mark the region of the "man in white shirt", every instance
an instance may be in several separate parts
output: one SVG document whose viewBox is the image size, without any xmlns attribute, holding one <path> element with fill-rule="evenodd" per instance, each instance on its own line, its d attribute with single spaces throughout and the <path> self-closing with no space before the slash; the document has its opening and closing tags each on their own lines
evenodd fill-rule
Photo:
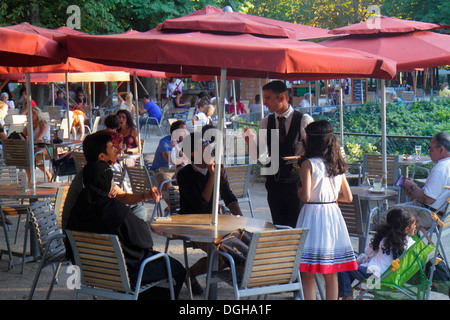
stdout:
<svg viewBox="0 0 450 320">
<path fill-rule="evenodd" d="M 245 139 L 249 144 L 249 150 L 254 150 L 255 144 L 258 148 L 257 155 L 258 159 L 263 159 L 268 156 L 271 159 L 270 168 L 272 172 L 267 172 L 266 179 L 267 200 L 271 211 L 272 219 L 274 224 L 283 225 L 296 226 L 297 219 L 301 208 L 301 204 L 298 195 L 298 189 L 301 184 L 300 177 L 300 169 L 298 160 L 290 161 L 284 159 L 285 157 L 300 156 L 304 154 L 303 138 L 306 137 L 305 129 L 308 124 L 314 121 L 312 117 L 295 110 L 289 105 L 287 88 L 284 82 L 280 81 L 274 81 L 267 84 L 263 87 L 263 97 L 264 105 L 269 109 L 270 115 L 262 119 L 258 128 L 260 135 L 257 140 L 255 133 L 249 129 L 244 132 Z M 272 143 L 272 130 L 279 129 L 278 140 Z M 284 126 L 279 125 L 284 122 Z M 278 145 L 278 155 L 277 152 L 277 143 Z"/>
<path fill-rule="evenodd" d="M 446 186 L 450 186 L 450 135 L 445 132 L 438 132 L 433 138 L 430 144 L 429 151 L 429 156 L 435 165 L 429 175 L 423 188 L 419 188 L 413 180 L 409 179 L 405 180 L 404 185 L 407 195 L 414 199 L 414 201 L 410 203 L 412 204 L 427 208 L 434 212 L 438 209 L 441 213 L 445 212 L 446 207 L 440 208 L 443 206 L 450 195 L 450 190 L 442 187 Z M 425 219 L 430 221 L 424 225 L 424 227 L 431 227 L 431 222 L 429 217 L 421 217 L 419 211 L 418 214 L 422 225 Z"/>
</svg>

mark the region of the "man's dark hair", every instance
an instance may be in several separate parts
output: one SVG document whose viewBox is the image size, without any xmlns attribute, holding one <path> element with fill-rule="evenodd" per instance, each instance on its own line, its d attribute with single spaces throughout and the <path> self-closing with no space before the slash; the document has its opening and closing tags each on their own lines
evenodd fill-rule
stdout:
<svg viewBox="0 0 450 320">
<path fill-rule="evenodd" d="M 186 124 L 184 120 L 178 120 L 174 122 L 173 122 L 170 127 L 170 133 L 172 133 L 176 130 L 180 128 L 181 126 Z"/>
<path fill-rule="evenodd" d="M 147 94 L 146 94 L 142 96 L 144 97 L 142 98 L 149 99 L 150 99 L 150 96 Z"/>
<path fill-rule="evenodd" d="M 276 94 L 280 94 L 284 93 L 288 90 L 284 82 L 282 81 L 276 80 L 278 81 L 274 81 L 270 82 L 263 86 L 263 91 L 266 90 L 270 90 Z"/>
<path fill-rule="evenodd" d="M 105 127 L 109 129 L 116 129 L 120 127 L 120 121 L 117 115 L 115 114 L 110 114 L 105 118 L 104 123 Z"/>
<path fill-rule="evenodd" d="M 112 141 L 112 136 L 105 132 L 96 132 L 86 136 L 83 142 L 83 150 L 85 158 L 88 163 L 98 161 L 98 156 L 102 153 L 107 153 L 107 143 Z"/>
</svg>

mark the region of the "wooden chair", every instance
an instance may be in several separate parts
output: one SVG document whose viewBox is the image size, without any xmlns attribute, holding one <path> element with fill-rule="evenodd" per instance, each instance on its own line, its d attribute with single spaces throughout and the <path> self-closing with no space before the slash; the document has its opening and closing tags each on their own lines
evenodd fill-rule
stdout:
<svg viewBox="0 0 450 320">
<path fill-rule="evenodd" d="M 382 168 L 382 155 L 378 154 L 364 154 L 363 161 L 363 173 L 367 172 L 369 174 L 369 178 L 373 178 L 377 176 L 381 176 L 384 174 Z M 398 156 L 394 155 L 386 155 L 387 171 L 387 176 L 384 178 L 388 186 L 394 186 L 399 177 L 400 171 L 398 163 Z"/>
<path fill-rule="evenodd" d="M 31 170 L 30 165 L 30 154 L 28 145 L 28 141 L 24 140 L 8 139 L 2 139 L 1 142 L 3 146 L 3 154 L 6 166 L 14 166 L 19 169 Z M 46 152 L 46 148 L 42 148 L 42 150 L 35 153 L 35 155 L 41 154 L 43 159 L 42 161 L 42 165 L 45 171 L 45 154 L 49 155 L 47 150 Z M 36 162 L 36 166 L 40 166 L 40 164 Z M 44 179 L 46 179 L 46 175 L 44 173 Z"/>
<path fill-rule="evenodd" d="M 231 189 L 236 197 L 239 203 L 244 202 L 248 202 L 252 218 L 254 216 L 251 199 L 249 191 L 249 184 L 251 169 L 251 165 L 238 165 L 236 166 L 229 166 L 225 167 L 226 172 L 228 179 L 229 184 Z"/>
<path fill-rule="evenodd" d="M 48 291 L 46 299 L 50 298 L 53 288 L 60 270 L 61 264 L 69 262 L 66 256 L 66 251 L 64 241 L 65 237 L 62 231 L 59 217 L 52 204 L 51 200 L 47 198 L 47 200 L 35 203 L 28 208 L 32 227 L 35 231 L 40 253 L 41 260 L 32 285 L 30 292 L 28 296 L 28 300 L 32 299 L 42 271 L 47 265 L 53 265 L 54 274 Z M 58 192 L 60 202 L 62 199 L 62 193 L 67 192 L 67 190 L 60 189 Z"/>
<path fill-rule="evenodd" d="M 369 235 L 370 227 L 370 222 L 373 214 L 378 208 L 372 209 L 368 217 L 363 217 L 363 212 L 361 207 L 361 203 L 358 195 L 353 195 L 353 202 L 349 203 L 339 202 L 338 204 L 341 211 L 346 224 L 349 235 L 358 239 L 358 253 L 363 253 L 367 245 Z"/>
<path fill-rule="evenodd" d="M 75 162 L 76 170 L 78 172 L 80 172 L 83 168 L 86 163 L 86 160 L 83 152 L 81 151 L 74 151 L 73 153 L 72 151 L 72 156 Z"/>
<path fill-rule="evenodd" d="M 49 112 L 49 116 L 51 120 L 55 120 L 59 122 L 61 121 L 61 116 L 60 107 L 58 106 L 48 106 L 47 109 L 48 114 Z"/>
<path fill-rule="evenodd" d="M 1 218 L 0 222 L 4 230 L 5 240 L 7 247 L 7 251 L 1 250 L 0 258 L 3 253 L 7 253 L 9 257 L 9 261 L 8 270 L 12 269 L 13 263 L 13 253 L 11 247 L 11 243 L 9 237 L 9 230 L 12 223 L 7 217 L 17 217 L 17 223 L 14 243 L 16 243 L 21 219 L 23 215 L 28 215 L 28 205 L 16 200 L 12 199 L 0 199 L 0 214 Z M 12 166 L 0 166 L 0 184 L 4 184 L 17 183 L 17 171 L 16 167 Z"/>
<path fill-rule="evenodd" d="M 128 175 L 132 190 L 133 194 L 140 194 L 150 192 L 153 187 L 157 186 L 156 181 L 149 173 L 147 168 L 144 166 L 139 166 L 129 167 L 125 165 L 125 170 Z M 163 216 L 162 212 L 160 202 L 156 202 L 152 200 L 147 200 L 146 202 L 150 203 L 155 205 L 154 210 L 152 217 L 158 214 L 158 216 Z"/>
<path fill-rule="evenodd" d="M 276 230 L 253 233 L 241 279 L 239 281 L 233 258 L 227 253 L 217 250 L 213 250 L 208 264 L 207 281 L 205 293 L 205 297 L 208 297 L 212 281 L 223 281 L 232 285 L 234 292 L 234 297 L 237 301 L 242 297 L 271 294 L 285 292 L 291 292 L 298 293 L 298 297 L 303 298 L 302 285 L 299 270 L 300 262 L 306 237 L 308 233 L 308 229 L 284 229 L 280 230 Z M 213 271 L 213 266 L 220 254 L 229 262 L 230 270 Z"/>
<path fill-rule="evenodd" d="M 159 259 L 164 259 L 168 275 L 172 275 L 169 258 L 165 253 L 158 253 L 144 260 L 141 265 L 135 288 L 130 285 L 126 264 L 121 245 L 116 235 L 109 235 L 65 230 L 73 252 L 75 263 L 80 269 L 81 282 L 80 287 L 75 289 L 74 294 L 74 299 L 77 299 L 79 293 L 88 294 L 94 296 L 102 296 L 108 298 L 126 300 L 137 300 L 139 294 L 144 291 L 156 285 L 168 283 L 172 301 L 175 298 L 172 277 L 141 286 L 142 275 L 146 265 L 150 262 Z"/>
</svg>

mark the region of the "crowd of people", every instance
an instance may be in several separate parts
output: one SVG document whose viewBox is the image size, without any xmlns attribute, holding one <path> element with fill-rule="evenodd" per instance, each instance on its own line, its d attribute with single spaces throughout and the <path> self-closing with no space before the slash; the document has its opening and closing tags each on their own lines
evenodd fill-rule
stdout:
<svg viewBox="0 0 450 320">
<path fill-rule="evenodd" d="M 346 225 L 337 202 L 352 202 L 353 196 L 345 175 L 347 167 L 332 125 L 326 120 L 315 121 L 310 115 L 296 110 L 289 104 L 287 87 L 283 81 L 272 81 L 264 86 L 262 100 L 270 114 L 262 119 L 256 133 L 251 129 L 245 129 L 242 133 L 251 150 L 258 150 L 252 156 L 257 160 L 266 159 L 264 169 L 270 169 L 277 166 L 275 171 L 268 170 L 264 172 L 268 203 L 273 224 L 295 228 L 308 228 L 309 232 L 304 247 L 300 268 L 305 299 L 315 299 L 315 277 L 317 273 L 324 275 L 327 299 L 353 298 L 351 286 L 354 279 L 366 278 L 374 273 L 378 274 L 412 244 L 411 236 L 417 228 L 428 227 L 427 218 L 400 206 L 389 210 L 363 255 L 356 258 Z M 139 152 L 138 132 L 133 115 L 136 110 L 130 93 L 124 93 L 127 97 L 121 100 L 121 106 L 116 113 L 108 115 L 104 121 L 105 128 L 83 138 L 83 150 L 87 164 L 73 179 L 63 209 L 63 229 L 116 234 L 122 244 L 131 282 L 135 283 L 140 264 L 145 258 L 155 254 L 147 210 L 141 203 L 147 200 L 159 201 L 172 182 L 178 185 L 180 193 L 180 214 L 212 213 L 215 165 L 214 136 L 205 133 L 214 128 L 212 117 L 216 108 L 208 97 L 200 97 L 196 102 L 197 112 L 191 120 L 202 128 L 201 135 L 188 131 L 185 120 L 177 120 L 170 125 L 170 134 L 161 138 L 155 152 L 155 158 L 150 168 L 155 174 L 157 184 L 147 193 L 135 194 L 118 186 L 113 182 L 111 170 L 122 170 L 117 164 L 118 155 Z M 435 165 L 422 189 L 411 179 L 406 179 L 403 186 L 415 205 L 439 211 L 450 192 L 441 187 L 450 185 L 450 135 L 444 131 L 433 136 L 428 153 Z M 238 202 L 229 184 L 224 165 L 220 169 L 219 195 L 232 215 L 242 215 Z M 34 141 L 50 140 L 50 127 L 37 106 L 32 106 Z M 207 272 L 207 258 L 202 258 L 189 268 L 192 292 L 198 295 L 204 292 L 196 277 Z M 175 293 L 178 298 L 187 271 L 178 260 L 170 258 L 172 274 L 175 280 Z M 137 111 L 156 119 L 161 117 L 160 107 L 145 95 Z M 155 261 L 144 275 L 143 284 L 166 277 L 163 265 Z M 166 95 L 173 105 L 179 107 L 180 85 L 172 80 Z M 230 111 L 234 113 L 248 112 L 243 104 L 231 97 Z M 84 94 L 78 91 L 79 102 L 71 107 L 72 111 L 85 111 L 86 105 Z M 152 292 L 147 298 L 167 297 L 167 291 Z M 197 247 L 206 251 L 205 243 L 194 243 Z M 22 133 L 27 139 L 28 133 L 26 127 Z M 226 267 L 221 260 L 218 268 Z M 64 95 L 58 92 L 58 98 L 64 99 Z M 163 186 L 162 181 L 173 180 Z M 258 101 L 254 110 L 261 107 Z M 46 172 L 50 180 L 51 174 Z"/>
</svg>

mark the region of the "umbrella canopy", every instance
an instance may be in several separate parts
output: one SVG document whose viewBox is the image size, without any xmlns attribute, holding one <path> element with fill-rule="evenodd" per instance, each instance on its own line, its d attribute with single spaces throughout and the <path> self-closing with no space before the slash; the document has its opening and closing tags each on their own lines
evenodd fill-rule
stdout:
<svg viewBox="0 0 450 320">
<path fill-rule="evenodd" d="M 49 81 L 45 82 L 65 82 L 63 73 L 69 72 L 73 80 L 69 79 L 70 83 L 71 82 L 108 81 L 106 80 L 101 80 L 100 74 L 104 73 L 110 75 L 114 72 L 121 73 L 132 73 L 136 72 L 136 76 L 161 78 L 165 78 L 166 74 L 163 72 L 129 68 L 113 66 L 109 66 L 80 59 L 68 57 L 65 63 L 34 67 L 0 67 L 0 79 L 7 79 L 16 80 L 24 78 L 24 74 L 28 73 L 33 74 L 41 74 L 40 78 L 46 77 L 42 74 L 61 74 L 61 76 L 49 76 Z M 87 77 L 87 73 L 92 75 L 83 80 L 83 74 Z M 91 76 L 96 73 L 100 75 L 93 78 Z M 38 76 L 31 75 L 32 80 Z M 117 80 L 109 80 L 110 81 L 120 81 L 116 79 Z M 83 73 L 77 75 L 74 73 Z M 130 81 L 128 80 L 119 80 L 122 81 Z M 50 78 L 57 80 L 53 81 Z"/>
<path fill-rule="evenodd" d="M 47 37 L 36 34 L 31 34 L 18 31 L 3 27 L 0 27 L 0 37 L 2 44 L 0 48 L 0 65 L 7 66 L 36 66 L 59 63 L 65 61 L 67 57 L 67 53 L 59 44 L 59 43 Z"/>
<path fill-rule="evenodd" d="M 335 48 L 327 48 L 318 44 L 287 39 L 263 38 L 247 34 L 231 35 L 223 35 L 198 32 L 176 33 L 169 33 L 153 30 L 141 33 L 95 36 L 85 35 L 66 35 L 58 39 L 65 45 L 71 56 L 95 62 L 104 64 L 163 71 L 188 75 L 192 74 L 219 75 L 221 68 L 226 68 L 228 76 L 239 77 L 294 79 L 318 79 L 348 77 L 369 77 L 390 79 L 395 76 L 395 64 L 390 61 L 385 61 L 373 55 L 347 49 Z M 115 49 L 119 47 L 127 47 L 126 56 L 122 51 Z"/>
<path fill-rule="evenodd" d="M 370 53 L 393 60 L 397 62 L 397 71 L 410 71 L 416 68 L 425 68 L 441 66 L 450 64 L 450 35 L 443 34 L 427 31 L 418 31 L 402 34 L 387 34 L 365 35 L 351 35 L 325 41 L 320 43 L 325 46 L 337 48 L 349 48 Z"/>
<path fill-rule="evenodd" d="M 404 33 L 418 31 L 423 31 L 437 29 L 441 28 L 442 26 L 438 24 L 400 19 L 399 18 L 382 16 L 371 20 L 335 29 L 329 31 L 329 34 L 334 35 L 342 35 L 340 34 L 349 35 L 363 34 L 365 35 L 369 34 L 400 33 Z"/>
<path fill-rule="evenodd" d="M 200 10 L 179 18 L 169 19 L 158 25 L 157 30 L 162 31 L 173 31 L 178 32 L 201 31 L 234 34 L 250 34 L 259 36 L 289 38 L 299 40 L 316 38 L 329 37 L 328 30 L 324 29 L 287 22 L 261 17 L 234 12 L 227 12 L 222 9 L 219 9 L 212 6 L 207 6 Z"/>
</svg>

